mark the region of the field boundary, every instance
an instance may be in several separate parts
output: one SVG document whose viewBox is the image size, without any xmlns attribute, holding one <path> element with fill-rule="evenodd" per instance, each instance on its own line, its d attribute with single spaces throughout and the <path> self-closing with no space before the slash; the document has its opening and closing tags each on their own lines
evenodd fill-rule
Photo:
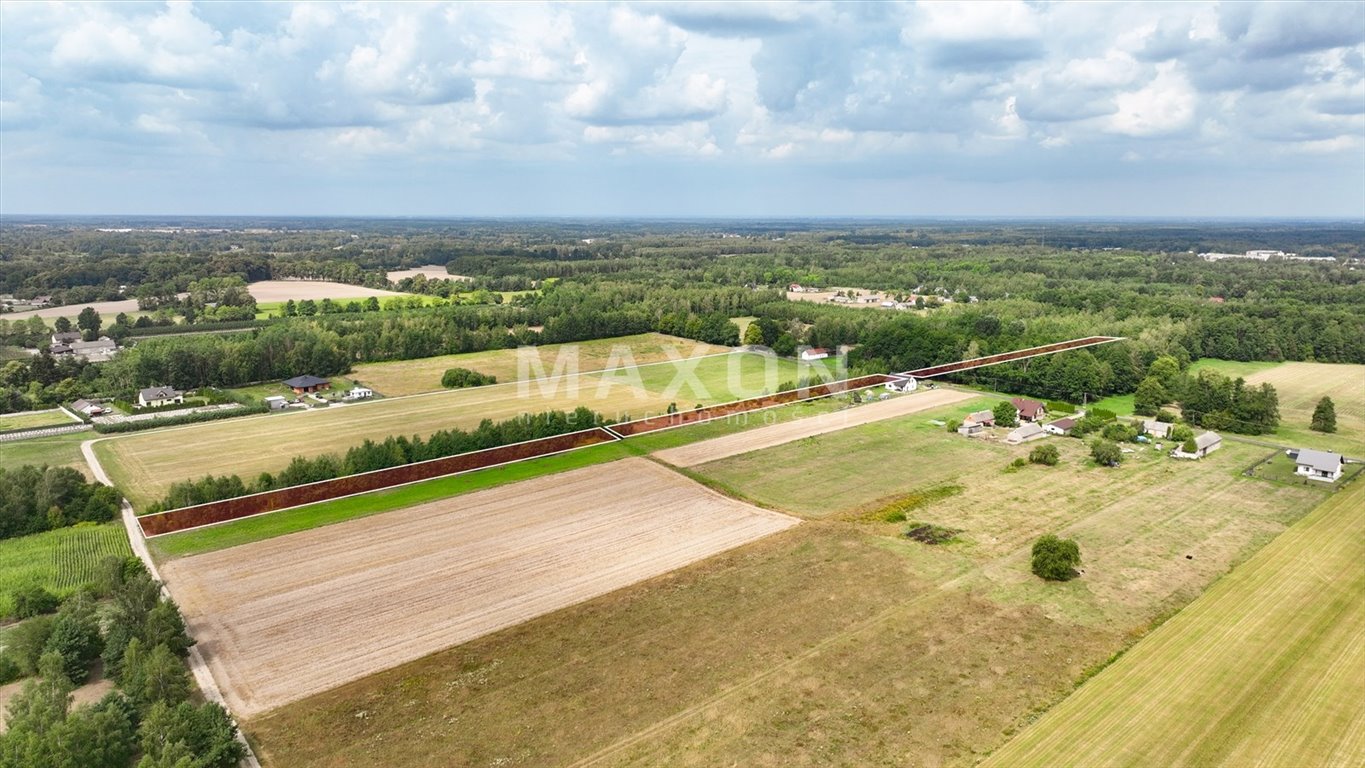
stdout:
<svg viewBox="0 0 1365 768">
<path fill-rule="evenodd" d="M 656 431 L 707 422 L 738 414 L 870 388 L 915 375 L 933 376 L 1121 340 L 1122 337 L 1093 336 L 895 374 L 871 374 L 660 416 L 653 416 L 601 427 L 384 469 L 156 513 L 139 517 L 139 525 L 148 538 L 389 488 L 558 453 Z"/>
</svg>

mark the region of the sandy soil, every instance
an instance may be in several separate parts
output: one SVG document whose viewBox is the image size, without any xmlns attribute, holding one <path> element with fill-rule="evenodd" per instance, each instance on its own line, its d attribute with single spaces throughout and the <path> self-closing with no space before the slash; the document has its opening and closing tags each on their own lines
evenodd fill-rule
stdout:
<svg viewBox="0 0 1365 768">
<path fill-rule="evenodd" d="M 308 299 L 319 300 L 324 298 L 339 299 L 350 299 L 377 296 L 382 297 L 407 295 L 397 292 L 329 281 L 289 280 L 269 280 L 249 284 L 248 291 L 259 302 L 271 302 Z"/>
<path fill-rule="evenodd" d="M 799 439 L 931 409 L 976 397 L 978 394 L 946 389 L 936 389 L 864 404 L 858 407 L 777 424 L 657 452 L 654 456 L 675 466 L 689 467 L 791 442 Z"/>
<path fill-rule="evenodd" d="M 797 524 L 795 519 L 729 499 L 647 460 L 632 459 L 533 480 L 167 563 L 162 571 L 234 713 L 246 717 L 646 579 Z"/>
<path fill-rule="evenodd" d="M 102 677 L 102 667 L 97 667 L 89 682 L 75 689 L 72 694 L 72 702 L 71 709 L 95 703 L 115 688 L 113 681 Z M 9 704 L 23 689 L 29 680 L 26 678 L 0 686 L 0 713 L 7 713 Z M 4 733 L 7 725 L 7 716 L 0 719 L 0 733 Z"/>
<path fill-rule="evenodd" d="M 407 278 L 423 275 L 430 279 L 445 279 L 468 280 L 473 279 L 465 276 L 451 274 L 447 272 L 446 267 L 438 265 L 430 265 L 411 269 L 391 271 L 387 273 L 388 280 L 395 282 Z"/>
<path fill-rule="evenodd" d="M 42 309 L 0 314 L 0 318 L 11 320 L 21 320 L 36 316 L 49 319 L 65 316 L 73 321 L 86 306 L 94 308 L 101 316 L 106 324 L 112 323 L 115 316 L 120 312 L 129 313 L 138 311 L 137 299 L 127 299 L 129 300 L 93 302 L 46 308 Z"/>
</svg>

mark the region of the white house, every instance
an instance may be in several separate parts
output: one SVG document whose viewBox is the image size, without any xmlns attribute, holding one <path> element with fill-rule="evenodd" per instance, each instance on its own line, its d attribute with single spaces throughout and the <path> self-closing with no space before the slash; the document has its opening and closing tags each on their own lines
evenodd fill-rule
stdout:
<svg viewBox="0 0 1365 768">
<path fill-rule="evenodd" d="M 1172 457 L 1183 459 L 1199 459 L 1220 448 L 1222 437 L 1213 432 L 1205 432 L 1194 439 L 1196 450 L 1192 453 L 1187 452 L 1183 449 L 1183 445 L 1177 446 L 1171 453 Z"/>
<path fill-rule="evenodd" d="M 184 402 L 183 392 L 168 386 L 161 386 L 139 390 L 137 407 L 157 407 L 172 404 L 180 404 Z"/>
<path fill-rule="evenodd" d="M 1047 433 L 1043 427 L 1035 422 L 1027 422 L 1013 430 L 1006 436 L 1005 441 L 1008 444 L 1018 444 L 1046 437 Z"/>
<path fill-rule="evenodd" d="M 369 388 L 359 386 L 355 386 L 347 393 L 346 397 L 353 400 L 370 398 L 374 396 L 374 391 Z"/>
<path fill-rule="evenodd" d="M 1074 427 L 1077 420 L 1075 417 L 1067 417 L 1058 419 L 1043 426 L 1043 428 L 1047 433 L 1059 436 L 1065 436 L 1070 434 Z"/>
<path fill-rule="evenodd" d="M 889 381 L 883 386 L 887 391 L 901 393 L 912 392 L 916 390 L 918 385 L 916 380 L 912 377 L 907 377 L 906 379 Z"/>
<path fill-rule="evenodd" d="M 810 348 L 800 351 L 800 360 L 805 361 L 814 361 L 824 359 L 829 357 L 829 350 L 824 348 Z"/>
<path fill-rule="evenodd" d="M 1325 482 L 1334 482 L 1342 476 L 1344 462 L 1341 454 L 1311 449 L 1300 449 L 1294 458 L 1296 465 L 1295 474 L 1313 480 Z"/>
<path fill-rule="evenodd" d="M 286 398 L 283 396 L 276 395 L 274 396 L 268 396 L 264 398 L 264 401 L 270 411 L 286 409 L 288 403 Z"/>
</svg>

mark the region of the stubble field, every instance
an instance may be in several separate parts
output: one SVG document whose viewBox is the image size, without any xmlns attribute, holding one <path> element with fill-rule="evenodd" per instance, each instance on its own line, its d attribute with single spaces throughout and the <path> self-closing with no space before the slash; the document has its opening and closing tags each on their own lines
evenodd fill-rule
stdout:
<svg viewBox="0 0 1365 768">
<path fill-rule="evenodd" d="M 1102 664 L 1318 503 L 1325 491 L 1261 483 L 1238 475 L 1263 449 L 1234 444 L 1198 463 L 1177 463 L 1147 451 L 1114 471 L 1090 466 L 1082 441 L 1057 439 L 1063 464 L 1005 472 L 1009 460 L 1029 450 L 963 439 L 927 422 L 978 406 L 970 400 L 939 410 L 829 433 L 689 468 L 708 482 L 766 505 L 814 518 L 805 525 L 661 577 L 289 705 L 247 723 L 269 764 L 296 766 L 495 764 L 516 765 L 973 765 L 1073 688 L 1089 668 Z M 957 541 L 934 548 L 900 536 L 904 526 L 867 516 L 885 502 L 948 483 L 961 490 L 911 512 L 912 518 L 958 529 Z M 1085 576 L 1063 584 L 1045 584 L 1028 573 L 1027 547 L 1045 531 L 1079 540 Z"/>
<path fill-rule="evenodd" d="M 174 561 L 163 572 L 233 710 L 246 717 L 588 599 L 795 525 L 798 520 L 731 500 L 645 459 L 628 460 L 438 501 L 383 515 Z"/>
</svg>

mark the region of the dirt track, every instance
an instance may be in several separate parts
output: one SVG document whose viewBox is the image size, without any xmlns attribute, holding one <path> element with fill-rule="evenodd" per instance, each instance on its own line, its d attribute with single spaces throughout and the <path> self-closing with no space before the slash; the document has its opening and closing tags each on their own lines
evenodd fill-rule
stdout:
<svg viewBox="0 0 1365 768">
<path fill-rule="evenodd" d="M 976 397 L 976 394 L 954 390 L 940 389 L 932 391 L 923 391 L 862 405 L 855 408 L 777 424 L 657 452 L 654 456 L 675 466 L 688 467 L 783 444 L 799 439 L 943 406 Z"/>
<path fill-rule="evenodd" d="M 172 562 L 162 571 L 233 711 L 244 718 L 662 573 L 797 524 L 795 519 L 729 499 L 645 459 L 630 459 L 529 481 Z"/>
</svg>

